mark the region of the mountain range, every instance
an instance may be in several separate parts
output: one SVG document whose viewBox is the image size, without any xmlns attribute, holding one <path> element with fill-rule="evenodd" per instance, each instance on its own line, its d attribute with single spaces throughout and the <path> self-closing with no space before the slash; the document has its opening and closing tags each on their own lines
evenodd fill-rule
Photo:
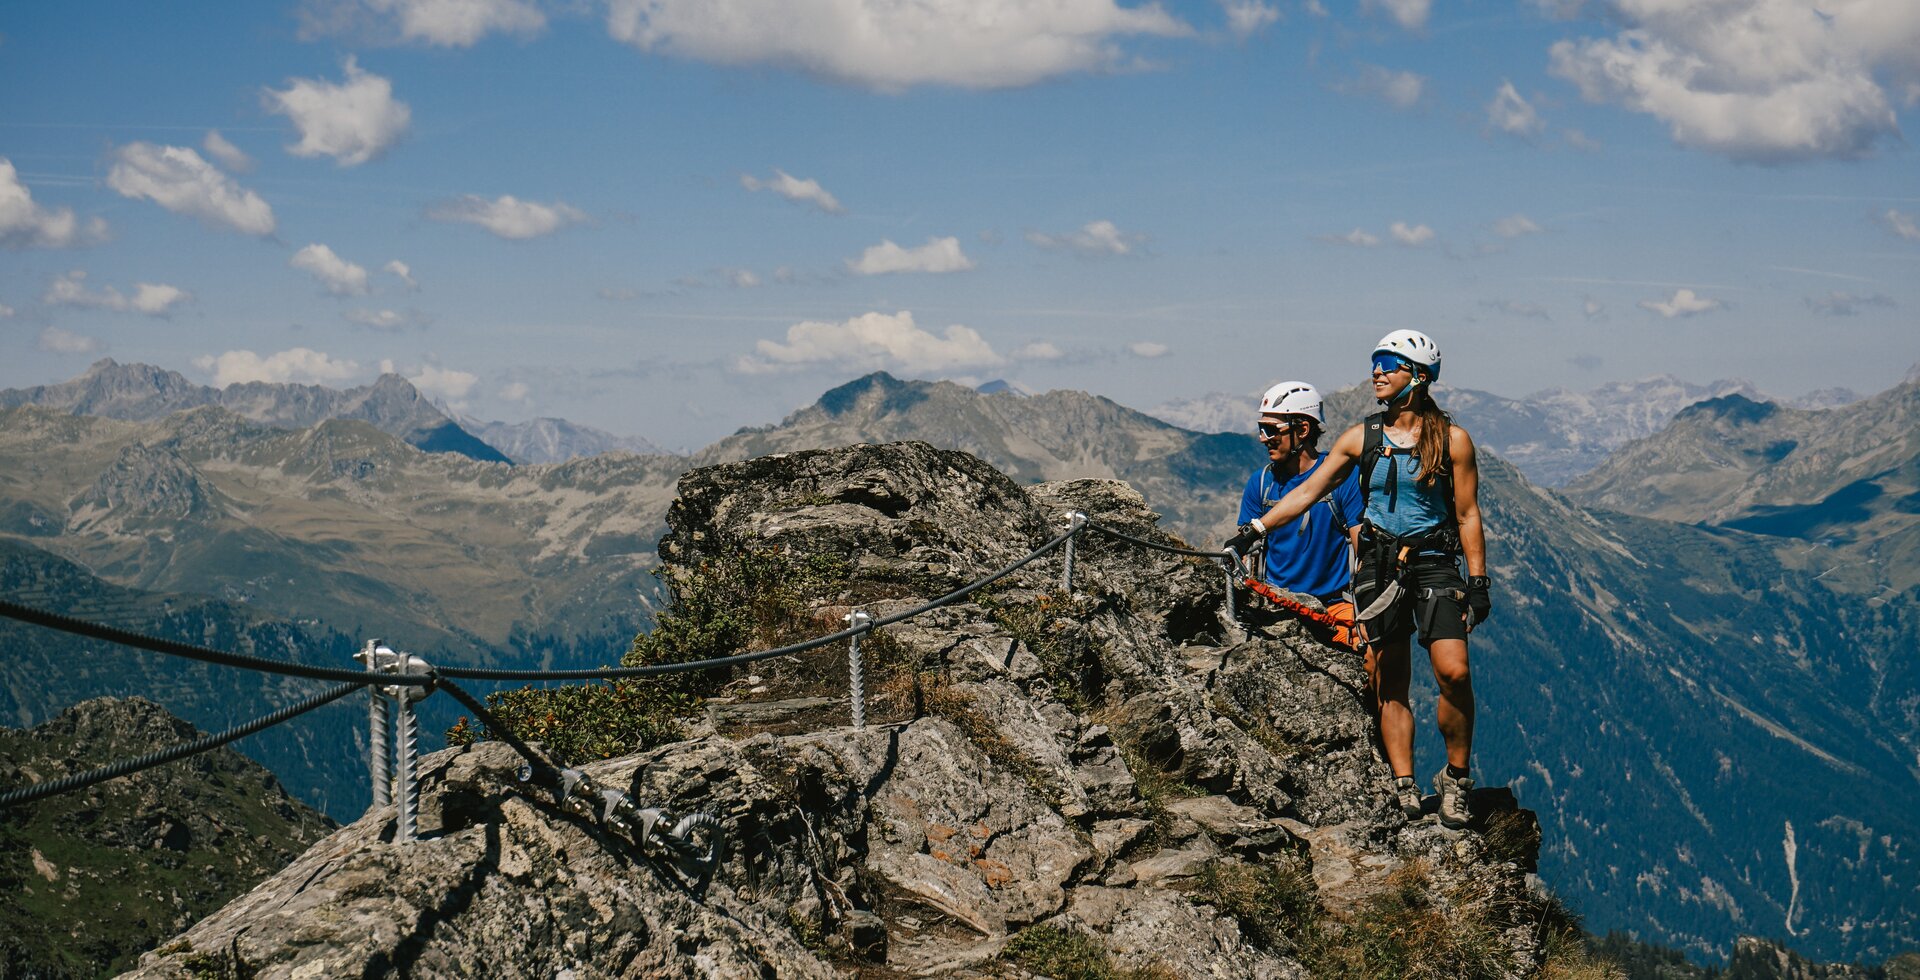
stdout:
<svg viewBox="0 0 1920 980">
<path fill-rule="evenodd" d="M 1548 827 L 1541 873 L 1601 930 L 1618 928 L 1708 957 L 1726 957 L 1738 933 L 1774 933 L 1825 959 L 1878 958 L 1918 944 L 1920 807 L 1920 674 L 1901 646 L 1920 629 L 1912 571 L 1910 552 L 1893 552 L 1915 452 L 1900 442 L 1834 488 L 1872 477 L 1889 531 L 1850 541 L 1756 533 L 1696 512 L 1680 521 L 1602 510 L 1536 485 L 1494 450 L 1486 455 L 1483 486 L 1497 613 L 1474 638 L 1481 712 L 1477 761 L 1484 782 L 1512 784 Z M 691 466 L 846 443 L 917 439 L 972 452 L 1023 482 L 1091 476 L 1128 480 L 1186 540 L 1206 545 L 1230 525 L 1242 482 L 1263 457 L 1250 435 L 1196 433 L 1083 392 L 993 393 L 874 374 L 834 389 L 774 426 L 743 430 L 687 458 L 610 454 L 563 464 L 515 466 L 423 453 L 365 423 L 334 420 L 296 431 L 269 429 L 212 406 L 140 423 L 23 407 L 0 414 L 0 534 L 77 563 L 116 587 L 208 595 L 347 636 L 394 635 L 435 657 L 579 666 L 612 661 L 658 594 L 647 572 L 676 480 Z M 1915 426 L 1906 385 L 1850 407 L 1808 415 L 1805 453 L 1839 453 Z M 1764 404 L 1741 396 L 1701 408 L 1644 443 L 1678 439 L 1709 420 L 1754 438 L 1779 419 L 1725 420 Z M 1806 502 L 1766 497 L 1789 485 L 1767 469 L 1803 451 L 1737 467 L 1755 487 L 1725 520 Z M 1881 547 L 1877 602 L 1862 603 L 1857 580 L 1820 570 L 1847 565 L 1865 548 Z M 1372 401 L 1353 390 L 1329 398 L 1330 420 L 1357 419 Z M 1679 442 L 1657 459 L 1677 478 L 1696 465 Z M 1880 433 L 1824 448 L 1814 428 Z M 1451 403 L 1475 432 L 1497 433 L 1456 398 Z"/>
<path fill-rule="evenodd" d="M 1491 449 L 1517 466 L 1536 484 L 1558 488 L 1598 466 L 1620 447 L 1661 430 L 1685 407 L 1710 399 L 1738 395 L 1757 401 L 1777 402 L 1744 380 L 1732 379 L 1696 385 L 1669 375 L 1657 375 L 1637 381 L 1609 383 L 1584 392 L 1554 387 L 1517 399 L 1441 383 L 1436 389 L 1437 400 L 1473 432 L 1477 444 Z M 1194 431 L 1249 432 L 1258 395 L 1213 394 L 1162 404 L 1149 414 Z M 1813 392 L 1784 405 L 1810 409 L 1831 408 L 1857 401 L 1861 396 L 1847 389 L 1834 388 Z M 1364 385 L 1339 390 L 1356 398 Z"/>
</svg>

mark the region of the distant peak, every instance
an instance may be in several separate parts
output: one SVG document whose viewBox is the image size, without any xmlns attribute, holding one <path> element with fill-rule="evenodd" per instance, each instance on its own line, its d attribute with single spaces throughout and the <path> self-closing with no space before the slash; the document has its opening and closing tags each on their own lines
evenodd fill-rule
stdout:
<svg viewBox="0 0 1920 980">
<path fill-rule="evenodd" d="M 1676 417 L 1676 421 L 1703 416 L 1717 418 L 1739 423 L 1756 423 L 1771 417 L 1781 411 L 1776 403 L 1757 401 L 1737 392 L 1698 402 L 1681 410 Z"/>
<path fill-rule="evenodd" d="M 876 371 L 829 390 L 818 399 L 819 407 L 831 415 L 842 415 L 854 408 L 862 396 L 872 391 L 893 392 L 906 388 L 908 384 L 884 371 Z"/>
</svg>

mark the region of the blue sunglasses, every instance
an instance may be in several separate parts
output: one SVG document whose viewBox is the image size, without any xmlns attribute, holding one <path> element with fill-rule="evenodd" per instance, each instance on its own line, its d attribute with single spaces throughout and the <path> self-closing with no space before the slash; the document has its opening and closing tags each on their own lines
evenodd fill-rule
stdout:
<svg viewBox="0 0 1920 980">
<path fill-rule="evenodd" d="M 1415 370 L 1413 364 L 1405 359 L 1396 355 L 1385 353 L 1376 353 L 1372 360 L 1372 371 L 1385 374 L 1391 374 L 1397 371 L 1405 370 L 1411 373 Z"/>
</svg>

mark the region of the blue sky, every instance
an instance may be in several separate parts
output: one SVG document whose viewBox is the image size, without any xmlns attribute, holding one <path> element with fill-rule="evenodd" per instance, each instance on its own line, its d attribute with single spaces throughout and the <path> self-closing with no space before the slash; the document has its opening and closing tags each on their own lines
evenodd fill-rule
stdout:
<svg viewBox="0 0 1920 980">
<path fill-rule="evenodd" d="M 1868 393 L 1897 382 L 1920 356 L 1920 167 L 1903 133 L 1920 101 L 1920 7 L 1909 0 L 1844 0 L 1817 8 L 1778 0 L 1609 0 L 1115 3 L 1111 0 L 357 0 L 179 5 L 81 2 L 8 5 L 0 19 L 0 386 L 65 380 L 99 357 L 161 364 L 209 384 L 258 379 L 356 385 L 390 368 L 471 415 L 511 420 L 549 414 L 684 447 L 775 418 L 865 371 L 1089 390 L 1140 408 L 1212 392 L 1254 392 L 1286 376 L 1335 387 L 1359 380 L 1373 340 L 1392 328 L 1426 329 L 1443 346 L 1448 381 L 1511 395 L 1671 372 L 1696 381 L 1740 376 L 1784 397 L 1837 385 Z"/>
</svg>

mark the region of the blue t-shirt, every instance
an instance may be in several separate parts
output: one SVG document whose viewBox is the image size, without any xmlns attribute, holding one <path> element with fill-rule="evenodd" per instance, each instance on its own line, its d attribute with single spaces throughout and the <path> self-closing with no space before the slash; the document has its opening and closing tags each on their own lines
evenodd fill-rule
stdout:
<svg viewBox="0 0 1920 980">
<path fill-rule="evenodd" d="M 1292 523 L 1269 531 L 1265 538 L 1265 576 L 1267 583 L 1294 592 L 1325 598 L 1339 594 L 1347 588 L 1350 578 L 1347 526 L 1358 521 L 1363 504 L 1356 466 L 1330 495 L 1330 500 L 1318 501 Z M 1307 479 L 1325 461 L 1322 456 L 1308 470 L 1283 483 L 1276 479 L 1270 466 L 1264 467 L 1251 476 L 1243 494 L 1239 524 L 1263 515 L 1289 491 Z"/>
</svg>

